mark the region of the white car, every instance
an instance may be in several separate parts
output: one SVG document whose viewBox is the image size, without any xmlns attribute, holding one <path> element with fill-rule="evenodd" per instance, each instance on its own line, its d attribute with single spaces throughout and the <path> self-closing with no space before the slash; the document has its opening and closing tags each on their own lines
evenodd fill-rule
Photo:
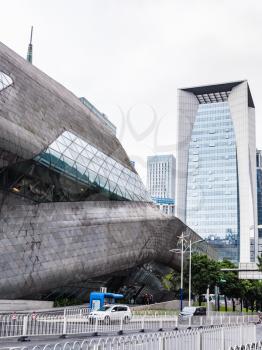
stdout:
<svg viewBox="0 0 262 350">
<path fill-rule="evenodd" d="M 98 310 L 96 310 L 92 311 L 89 315 L 89 319 L 90 323 L 94 323 L 96 320 L 101 321 L 105 324 L 109 324 L 113 321 L 119 320 L 117 321 L 123 320 L 123 323 L 127 323 L 131 320 L 132 316 L 132 313 L 129 307 L 125 305 L 106 305 L 104 306 Z"/>
<path fill-rule="evenodd" d="M 180 321 L 181 320 L 186 319 L 195 316 L 206 316 L 206 308 L 204 307 L 184 307 L 182 311 L 179 314 Z"/>
</svg>

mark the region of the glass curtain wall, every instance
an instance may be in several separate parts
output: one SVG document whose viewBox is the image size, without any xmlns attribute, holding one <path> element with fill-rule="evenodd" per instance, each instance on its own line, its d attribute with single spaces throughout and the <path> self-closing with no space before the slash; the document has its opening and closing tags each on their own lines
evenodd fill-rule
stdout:
<svg viewBox="0 0 262 350">
<path fill-rule="evenodd" d="M 258 225 L 261 226 L 262 224 L 262 168 L 260 167 L 261 168 L 257 168 L 257 199 L 258 217 Z M 258 230 L 259 237 L 261 240 L 262 236 L 262 230 L 260 227 Z"/>
<path fill-rule="evenodd" d="M 186 223 L 194 230 L 204 238 L 208 239 L 213 245 L 217 247 L 221 258 L 227 258 L 234 261 L 238 261 L 239 251 L 239 216 L 237 160 L 235 137 L 228 102 L 219 102 L 215 103 L 204 103 L 199 105 L 192 133 L 189 150 L 187 192 L 186 217 Z"/>
<path fill-rule="evenodd" d="M 63 174 L 77 182 L 92 186 L 98 187 L 103 191 L 107 191 L 116 195 L 122 199 L 137 201 L 151 201 L 150 197 L 138 175 L 112 158 L 105 154 L 72 133 L 66 131 L 61 135 L 43 152 L 35 158 L 36 161 L 58 172 Z"/>
</svg>

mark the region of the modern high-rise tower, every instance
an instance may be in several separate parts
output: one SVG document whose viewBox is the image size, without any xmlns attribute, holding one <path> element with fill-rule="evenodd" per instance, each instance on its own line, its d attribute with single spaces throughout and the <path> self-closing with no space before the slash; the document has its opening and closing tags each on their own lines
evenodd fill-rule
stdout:
<svg viewBox="0 0 262 350">
<path fill-rule="evenodd" d="M 170 155 L 163 155 L 149 156 L 147 159 L 147 188 L 153 200 L 157 205 L 160 210 L 166 214 L 171 215 L 175 215 L 175 193 L 176 159 L 171 153 Z"/>
<path fill-rule="evenodd" d="M 258 252 L 260 256 L 262 252 L 262 152 L 261 150 L 257 150 L 256 155 L 257 176 L 257 199 L 258 219 Z"/>
<path fill-rule="evenodd" d="M 177 149 L 176 202 L 176 212 L 177 216 L 203 237 L 211 241 L 218 249 L 221 258 L 227 258 L 233 261 L 250 262 L 250 239 L 254 238 L 257 243 L 257 199 L 256 166 L 255 108 L 247 81 L 238 81 L 229 83 L 180 89 L 178 90 Z"/>
<path fill-rule="evenodd" d="M 149 156 L 147 159 L 147 188 L 149 192 L 152 197 L 163 198 L 170 198 L 175 199 L 175 192 L 176 160 L 173 155 L 157 155 L 155 156 Z"/>
<path fill-rule="evenodd" d="M 257 215 L 258 223 L 257 221 L 258 227 L 258 232 L 257 251 L 255 251 L 255 240 L 252 239 L 251 244 L 250 250 L 251 258 L 251 262 L 255 262 L 256 258 L 255 254 L 259 255 L 260 257 L 262 254 L 262 150 L 256 150 L 256 165 L 257 185 Z"/>
</svg>

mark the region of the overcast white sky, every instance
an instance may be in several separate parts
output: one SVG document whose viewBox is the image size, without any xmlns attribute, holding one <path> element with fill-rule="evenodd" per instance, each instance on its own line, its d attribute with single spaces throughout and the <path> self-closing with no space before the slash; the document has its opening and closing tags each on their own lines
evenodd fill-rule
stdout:
<svg viewBox="0 0 262 350">
<path fill-rule="evenodd" d="M 244 79 L 248 79 L 256 107 L 257 123 L 257 146 L 262 148 L 262 120 L 262 0 L 91 0 L 11 0 L 1 1 L 0 40 L 21 55 L 26 56 L 31 24 L 34 25 L 34 43 L 33 63 L 39 68 L 68 88 L 78 96 L 85 96 L 100 110 L 109 116 L 110 120 L 115 123 L 118 129 L 118 135 L 131 159 L 135 160 L 137 168 L 144 181 L 146 176 L 146 155 L 166 153 L 175 153 L 175 122 L 177 99 L 177 88 Z"/>
</svg>

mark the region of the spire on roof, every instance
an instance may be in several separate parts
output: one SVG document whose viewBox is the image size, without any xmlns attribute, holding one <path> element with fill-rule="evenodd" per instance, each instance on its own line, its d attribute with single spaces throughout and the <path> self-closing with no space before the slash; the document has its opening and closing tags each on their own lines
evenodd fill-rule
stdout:
<svg viewBox="0 0 262 350">
<path fill-rule="evenodd" d="M 32 63 L 32 61 L 33 47 L 32 43 L 33 29 L 33 25 L 31 28 L 30 42 L 28 46 L 27 57 L 27 61 L 31 63 Z"/>
</svg>

